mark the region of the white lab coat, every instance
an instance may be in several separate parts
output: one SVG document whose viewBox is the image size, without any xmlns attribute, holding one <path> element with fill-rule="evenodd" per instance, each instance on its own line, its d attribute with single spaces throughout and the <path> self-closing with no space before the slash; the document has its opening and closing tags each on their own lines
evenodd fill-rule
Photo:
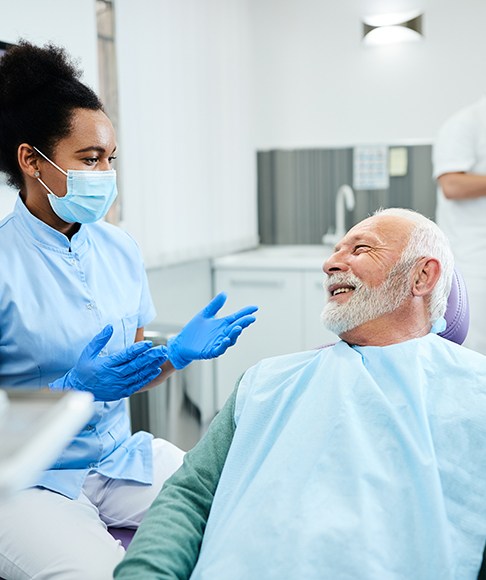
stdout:
<svg viewBox="0 0 486 580">
<path fill-rule="evenodd" d="M 470 303 L 471 322 L 465 345 L 486 355 L 486 197 L 467 200 L 452 200 L 446 199 L 439 185 L 437 193 L 437 222 L 450 240 L 457 267 L 463 275 L 467 286 Z M 434 177 L 437 178 L 444 173 L 459 172 L 486 174 L 486 95 L 479 100 L 454 114 L 440 129 L 433 152 Z"/>
</svg>

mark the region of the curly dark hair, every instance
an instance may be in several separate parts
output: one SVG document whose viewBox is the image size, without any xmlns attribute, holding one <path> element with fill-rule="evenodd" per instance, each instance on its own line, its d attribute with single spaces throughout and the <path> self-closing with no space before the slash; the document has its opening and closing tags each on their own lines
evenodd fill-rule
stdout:
<svg viewBox="0 0 486 580">
<path fill-rule="evenodd" d="M 103 105 L 94 91 L 78 80 L 82 73 L 63 48 L 52 44 L 47 44 L 43 47 L 36 46 L 22 39 L 17 45 L 9 48 L 0 61 L 0 171 L 6 174 L 9 184 L 19 189 L 24 185 L 23 176 L 17 161 L 18 146 L 23 142 L 37 147 L 50 157 L 57 143 L 70 133 L 74 109 L 81 108 L 95 110 L 103 110 Z"/>
</svg>

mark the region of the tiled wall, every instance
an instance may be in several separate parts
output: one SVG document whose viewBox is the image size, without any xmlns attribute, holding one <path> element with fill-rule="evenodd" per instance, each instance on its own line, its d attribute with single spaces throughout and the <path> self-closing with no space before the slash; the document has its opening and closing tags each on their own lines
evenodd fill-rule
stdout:
<svg viewBox="0 0 486 580">
<path fill-rule="evenodd" d="M 275 150 L 258 152 L 258 197 L 260 242 L 264 244 L 319 244 L 327 231 L 335 226 L 335 198 L 338 188 L 344 184 L 353 185 L 353 148 L 328 149 Z M 346 214 L 346 228 L 350 227 L 380 207 L 405 207 L 414 209 L 433 219 L 435 215 L 435 186 L 432 176 L 431 145 L 406 146 L 408 163 L 406 176 L 390 177 L 389 189 L 383 190 L 365 190 L 355 191 L 356 204 L 354 210 Z"/>
</svg>

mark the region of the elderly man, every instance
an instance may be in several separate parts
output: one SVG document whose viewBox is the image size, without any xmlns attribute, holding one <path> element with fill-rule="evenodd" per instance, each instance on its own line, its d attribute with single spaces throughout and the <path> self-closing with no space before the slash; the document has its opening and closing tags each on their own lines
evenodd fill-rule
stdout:
<svg viewBox="0 0 486 580">
<path fill-rule="evenodd" d="M 324 265 L 329 299 L 322 316 L 325 323 L 343 340 L 327 348 L 264 360 L 248 370 L 201 442 L 185 458 L 183 467 L 167 482 L 144 521 L 115 575 L 117 579 L 187 578 L 216 580 L 255 579 L 465 580 L 477 578 L 486 536 L 486 357 L 439 337 L 454 268 L 448 241 L 434 223 L 409 210 L 388 209 L 353 226 Z"/>
</svg>

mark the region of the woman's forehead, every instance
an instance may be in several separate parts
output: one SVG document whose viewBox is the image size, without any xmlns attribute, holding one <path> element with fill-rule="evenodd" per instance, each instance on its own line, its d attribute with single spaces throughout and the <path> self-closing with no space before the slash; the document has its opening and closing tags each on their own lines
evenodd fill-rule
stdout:
<svg viewBox="0 0 486 580">
<path fill-rule="evenodd" d="M 114 129 L 111 122 L 104 112 L 100 110 L 76 109 L 73 113 L 71 120 L 71 129 L 69 135 L 62 141 L 85 147 L 92 146 L 100 146 L 106 149 L 113 149 L 116 145 L 116 139 Z"/>
</svg>

